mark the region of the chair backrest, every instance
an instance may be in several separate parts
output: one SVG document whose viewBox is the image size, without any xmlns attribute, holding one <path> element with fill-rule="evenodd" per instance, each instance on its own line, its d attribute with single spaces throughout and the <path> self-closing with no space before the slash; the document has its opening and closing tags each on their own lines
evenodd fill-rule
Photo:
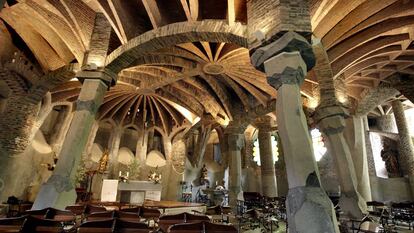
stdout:
<svg viewBox="0 0 414 233">
<path fill-rule="evenodd" d="M 39 219 L 34 217 L 28 216 L 27 219 L 24 224 L 21 232 L 26 233 L 34 233 L 32 232 L 41 233 L 59 233 L 63 232 L 63 226 L 61 222 L 52 220 L 43 219 Z"/>
<path fill-rule="evenodd" d="M 90 214 L 86 216 L 86 220 L 89 221 L 104 220 L 113 219 L 115 216 L 115 212 L 113 211 L 105 211 L 103 212 L 95 212 Z"/>
<path fill-rule="evenodd" d="M 0 232 L 20 232 L 23 226 L 25 221 L 26 221 L 26 217 L 18 217 L 16 218 L 6 218 L 0 219 Z"/>
<path fill-rule="evenodd" d="M 167 232 L 168 228 L 173 225 L 181 223 L 185 223 L 186 217 L 186 213 L 179 213 L 181 214 L 167 215 L 163 215 L 159 217 L 159 219 L 158 223 L 162 231 Z"/>
<path fill-rule="evenodd" d="M 49 210 L 49 208 L 43 208 L 45 209 L 35 210 L 28 210 L 23 213 L 26 215 L 27 215 L 40 219 L 45 219 L 46 217 L 46 215 Z"/>
<path fill-rule="evenodd" d="M 148 225 L 144 223 L 136 222 L 125 221 L 120 219 L 119 218 L 116 222 L 115 227 L 116 232 L 119 233 L 147 233 L 151 230 L 148 227 Z"/>
<path fill-rule="evenodd" d="M 141 219 L 139 215 L 137 214 L 139 213 L 129 212 L 118 211 L 116 214 L 117 217 L 122 220 L 133 222 L 140 222 Z"/>
<path fill-rule="evenodd" d="M 210 218 L 208 216 L 204 215 L 198 215 L 198 214 L 196 215 L 188 213 L 185 213 L 185 222 L 187 223 L 194 222 L 198 222 L 205 221 L 210 222 Z"/>
<path fill-rule="evenodd" d="M 78 233 L 111 233 L 115 231 L 115 220 L 113 219 L 109 219 L 107 220 L 91 221 L 87 221 L 81 224 L 78 229 Z"/>
<path fill-rule="evenodd" d="M 85 210 L 85 206 L 83 205 L 71 205 L 73 206 L 68 206 L 64 209 L 70 211 L 74 214 L 77 215 L 81 215 L 83 214 Z"/>
<path fill-rule="evenodd" d="M 139 207 L 135 207 L 131 208 L 124 208 L 119 211 L 126 212 L 135 213 L 139 214 L 141 208 Z"/>
<path fill-rule="evenodd" d="M 166 232 L 171 233 L 201 233 L 205 232 L 205 227 L 202 221 L 198 223 L 183 223 L 179 224 L 171 225 Z"/>
<path fill-rule="evenodd" d="M 59 209 L 49 208 L 49 210 L 46 214 L 46 219 L 48 219 L 63 222 L 74 222 L 76 219 L 76 215 L 70 211 L 58 210 Z"/>
<path fill-rule="evenodd" d="M 86 205 L 84 212 L 84 214 L 89 214 L 97 212 L 104 212 L 108 210 L 106 208 L 102 206 Z"/>
<path fill-rule="evenodd" d="M 148 219 L 149 218 L 154 218 L 158 219 L 159 218 L 161 214 L 159 210 L 158 209 L 154 209 L 142 207 L 140 209 L 139 215 L 144 218 Z"/>
</svg>

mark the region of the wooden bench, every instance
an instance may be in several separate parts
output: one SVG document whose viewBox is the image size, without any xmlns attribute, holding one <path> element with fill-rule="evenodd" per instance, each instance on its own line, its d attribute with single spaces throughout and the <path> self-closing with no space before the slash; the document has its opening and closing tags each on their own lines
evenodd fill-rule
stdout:
<svg viewBox="0 0 414 233">
<path fill-rule="evenodd" d="M 233 226 L 229 225 L 216 224 L 208 222 L 201 222 L 197 223 L 193 223 L 177 224 L 169 227 L 168 232 L 169 233 L 238 233 L 237 229 Z"/>
<path fill-rule="evenodd" d="M 125 220 L 117 219 L 116 221 L 115 228 L 116 232 L 119 233 L 146 233 L 150 232 L 150 230 L 147 224 L 143 223 L 126 221 Z"/>
<path fill-rule="evenodd" d="M 172 225 L 178 224 L 181 223 L 196 223 L 200 222 L 205 221 L 209 222 L 211 220 L 205 215 L 197 215 L 186 213 L 180 213 L 182 214 L 170 215 L 163 215 L 159 218 L 159 222 L 158 223 L 160 227 L 160 228 L 163 232 L 167 232 L 168 228 Z"/>
<path fill-rule="evenodd" d="M 9 233 L 16 232 L 20 232 L 26 220 L 26 217 L 17 217 L 15 218 L 6 218 L 0 219 L 0 232 Z"/>
<path fill-rule="evenodd" d="M 90 214 L 85 217 L 86 221 L 91 221 L 104 220 L 113 219 L 115 216 L 115 211 L 105 211 L 101 212 L 95 212 Z"/>
<path fill-rule="evenodd" d="M 113 219 L 109 219 L 107 220 L 91 221 L 87 221 L 81 224 L 78 229 L 78 233 L 110 233 L 115 232 L 115 220 Z"/>
</svg>

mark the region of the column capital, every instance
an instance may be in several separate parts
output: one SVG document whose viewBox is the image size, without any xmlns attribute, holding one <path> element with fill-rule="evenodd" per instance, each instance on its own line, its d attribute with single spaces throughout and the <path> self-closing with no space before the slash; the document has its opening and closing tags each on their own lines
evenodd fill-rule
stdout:
<svg viewBox="0 0 414 233">
<path fill-rule="evenodd" d="M 302 36 L 295 32 L 289 31 L 275 41 L 265 46 L 263 46 L 255 50 L 255 51 L 251 56 L 251 62 L 258 70 L 265 71 L 265 62 L 278 55 L 282 53 L 299 52 L 300 57 L 302 58 L 306 68 L 308 69 L 303 71 L 305 72 L 308 70 L 312 69 L 315 64 L 315 58 L 311 44 Z M 278 61 L 282 64 L 284 62 Z"/>
<path fill-rule="evenodd" d="M 323 119 L 335 116 L 340 116 L 344 118 L 348 118 L 350 115 L 349 110 L 344 106 L 340 104 L 333 104 L 335 105 L 325 106 L 320 105 L 315 109 L 314 119 L 317 123 L 323 120 Z"/>
<path fill-rule="evenodd" d="M 83 83 L 85 79 L 98 79 L 105 83 L 108 87 L 108 88 L 115 85 L 117 81 L 117 74 L 114 73 L 110 70 L 106 68 L 98 68 L 94 66 L 96 65 L 87 65 L 82 67 L 82 70 L 81 70 L 76 73 L 76 77 L 80 80 L 79 81 Z"/>
<path fill-rule="evenodd" d="M 259 129 L 259 133 L 262 132 L 272 132 L 276 130 L 277 129 L 276 126 L 275 122 L 272 117 L 265 115 L 267 116 L 262 116 L 255 119 L 254 126 Z"/>
<path fill-rule="evenodd" d="M 240 151 L 243 147 L 245 143 L 245 138 L 244 134 L 228 134 L 226 135 L 227 137 L 228 149 L 232 151 Z"/>
</svg>

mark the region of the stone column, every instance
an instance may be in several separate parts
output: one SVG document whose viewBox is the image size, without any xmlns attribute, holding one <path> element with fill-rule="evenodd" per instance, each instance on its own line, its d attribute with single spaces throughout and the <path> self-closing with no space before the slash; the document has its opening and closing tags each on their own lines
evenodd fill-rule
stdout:
<svg viewBox="0 0 414 233">
<path fill-rule="evenodd" d="M 300 90 L 300 86 L 303 82 L 307 71 L 313 67 L 314 63 L 314 58 L 311 47 L 305 38 L 293 32 L 287 32 L 277 40 L 270 44 L 256 50 L 251 57 L 252 63 L 259 69 L 263 68 L 268 78 L 268 83 L 277 89 L 277 99 L 276 112 L 279 132 L 282 141 L 285 157 L 286 167 L 289 186 L 289 190 L 286 202 L 289 227 L 289 232 L 339 232 L 336 218 L 332 203 L 320 185 L 319 174 L 315 159 L 314 158 L 312 144 L 305 116 L 303 110 Z"/>
<path fill-rule="evenodd" d="M 366 144 L 365 140 L 370 140 L 365 138 L 365 129 L 363 120 L 364 116 L 353 116 L 348 118 L 346 122 L 346 134 L 348 143 L 351 153 L 353 161 L 355 168 L 356 175 L 358 186 L 357 184 L 357 189 L 365 201 L 372 201 L 371 195 L 370 178 L 369 180 L 368 162 Z"/>
<path fill-rule="evenodd" d="M 402 102 L 400 100 L 396 100 L 392 102 L 392 107 L 394 114 L 395 120 L 397 125 L 399 137 L 399 142 L 398 142 L 400 158 L 400 164 L 404 175 L 409 177 L 412 194 L 414 197 L 414 154 L 413 143 L 409 131 Z"/>
<path fill-rule="evenodd" d="M 244 133 L 226 133 L 225 136 L 227 140 L 228 148 L 227 154 L 229 161 L 229 182 L 228 186 L 229 192 L 229 202 L 231 207 L 235 207 L 237 203 L 237 198 L 241 191 L 242 193 L 242 187 L 241 180 L 242 176 L 241 157 L 242 156 L 241 151 L 244 145 Z"/>
<path fill-rule="evenodd" d="M 358 181 L 356 175 L 355 169 L 350 150 L 343 133 L 345 126 L 345 117 L 349 115 L 344 108 L 338 105 L 334 105 L 330 106 L 322 106 L 318 107 L 315 117 L 322 132 L 325 134 L 330 146 L 329 148 L 333 156 L 333 160 L 335 164 L 341 188 L 341 195 L 339 204 L 346 215 L 350 217 L 360 219 L 367 210 L 366 203 L 358 191 Z"/>
<path fill-rule="evenodd" d="M 278 150 L 279 156 L 278 155 L 278 160 L 275 165 L 276 178 L 277 184 L 278 196 L 281 197 L 286 197 L 288 193 L 288 185 L 286 167 L 284 155 L 283 145 L 280 137 L 277 133 Z"/>
<path fill-rule="evenodd" d="M 118 178 L 119 166 L 118 160 L 119 156 L 119 149 L 123 131 L 122 127 L 115 127 L 111 136 L 111 138 L 109 150 L 109 170 L 108 168 L 109 174 L 109 178 L 117 179 Z"/>
<path fill-rule="evenodd" d="M 272 133 L 272 125 L 271 118 L 267 116 L 257 119 L 256 124 L 259 130 L 258 135 L 260 155 L 261 165 L 262 195 L 269 197 L 276 197 L 278 196 L 275 168 L 275 163 L 273 155 L 273 151 L 271 139 Z"/>
<path fill-rule="evenodd" d="M 372 177 L 376 177 L 376 170 L 375 163 L 373 155 L 372 146 L 370 136 L 368 120 L 367 116 L 365 115 L 363 119 L 364 123 L 364 124 L 365 143 L 367 156 L 368 168 L 369 176 Z"/>
<path fill-rule="evenodd" d="M 68 205 L 74 204 L 76 200 L 76 195 L 75 188 L 73 183 L 77 172 L 79 163 L 83 152 L 86 146 L 91 129 L 95 121 L 96 114 L 100 105 L 103 101 L 104 95 L 108 88 L 108 81 L 114 78 L 104 71 L 80 71 L 77 76 L 84 80 L 83 85 L 76 104 L 76 110 L 72 121 L 64 142 L 62 148 L 57 165 L 52 175 L 46 183 L 41 188 L 32 209 L 40 209 L 48 207 L 53 207 L 63 209 Z"/>
</svg>

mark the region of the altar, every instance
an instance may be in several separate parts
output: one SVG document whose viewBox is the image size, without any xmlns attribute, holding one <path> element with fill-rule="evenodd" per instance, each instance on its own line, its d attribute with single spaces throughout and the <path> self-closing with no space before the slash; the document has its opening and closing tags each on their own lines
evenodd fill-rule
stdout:
<svg viewBox="0 0 414 233">
<path fill-rule="evenodd" d="M 102 186 L 101 199 L 102 202 L 117 202 L 135 204 L 139 205 L 143 204 L 145 200 L 157 201 L 161 201 L 162 184 L 155 184 L 154 182 L 146 181 L 136 181 L 120 182 L 117 180 L 107 180 L 105 179 Z"/>
</svg>

